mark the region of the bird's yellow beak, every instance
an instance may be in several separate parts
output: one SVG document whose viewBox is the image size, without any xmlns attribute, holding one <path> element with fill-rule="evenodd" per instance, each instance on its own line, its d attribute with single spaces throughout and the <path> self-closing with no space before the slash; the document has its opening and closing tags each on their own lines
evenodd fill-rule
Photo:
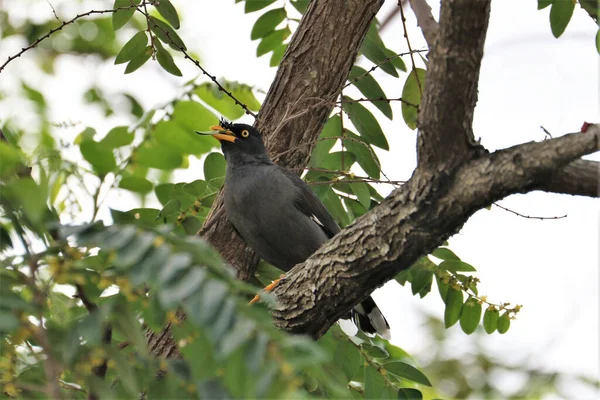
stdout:
<svg viewBox="0 0 600 400">
<path fill-rule="evenodd" d="M 219 125 L 215 125 L 210 127 L 210 131 L 195 131 L 195 133 L 202 135 L 208 135 L 212 136 L 218 140 L 221 141 L 235 142 L 236 138 L 232 131 L 224 128 Z"/>
</svg>

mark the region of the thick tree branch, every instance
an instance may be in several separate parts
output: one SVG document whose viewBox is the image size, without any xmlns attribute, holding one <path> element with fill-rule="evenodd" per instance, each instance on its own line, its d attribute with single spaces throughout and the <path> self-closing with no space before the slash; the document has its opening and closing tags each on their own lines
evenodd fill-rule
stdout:
<svg viewBox="0 0 600 400">
<path fill-rule="evenodd" d="M 307 333 L 318 339 L 338 319 L 373 290 L 394 277 L 397 273 L 413 264 L 418 258 L 431 252 L 450 236 L 458 231 L 474 212 L 511 194 L 528 192 L 536 189 L 571 161 L 598 150 L 600 141 L 600 125 L 595 125 L 585 133 L 576 133 L 538 143 L 526 143 L 471 160 L 452 171 L 439 173 L 419 168 L 406 184 L 397 189 L 376 208 L 336 235 L 304 263 L 291 270 L 273 291 L 278 301 L 273 313 L 276 325 L 291 332 Z"/>
<path fill-rule="evenodd" d="M 290 43 L 260 111 L 256 125 L 265 136 L 268 151 L 272 155 L 284 153 L 278 160 L 278 164 L 292 168 L 305 167 L 324 122 L 331 111 L 335 100 L 348 76 L 361 43 L 371 21 L 381 6 L 381 0 L 332 0 L 326 2 L 312 1 Z M 223 213 L 219 211 L 222 207 L 222 192 L 215 201 L 207 222 L 199 234 L 210 242 L 228 262 L 235 266 L 241 279 L 247 280 L 253 275 L 258 259 L 235 232 Z"/>
<path fill-rule="evenodd" d="M 426 0 L 409 0 L 409 3 L 416 17 L 418 26 L 420 27 L 424 37 L 429 47 L 433 47 L 435 38 L 439 29 L 438 24 L 433 17 L 431 8 Z"/>
<path fill-rule="evenodd" d="M 480 68 L 490 11 L 490 0 L 449 0 L 442 2 L 441 8 L 439 29 L 429 55 L 429 62 L 418 121 L 419 132 L 418 141 L 418 153 L 419 167 L 440 171 L 452 168 L 464 161 L 477 155 L 472 128 L 474 109 L 477 99 L 477 91 Z"/>
<path fill-rule="evenodd" d="M 549 179 L 540 185 L 539 189 L 544 191 L 557 193 L 593 197 L 600 197 L 600 163 L 595 161 L 585 160 L 576 160 L 556 171 L 549 177 Z"/>
</svg>

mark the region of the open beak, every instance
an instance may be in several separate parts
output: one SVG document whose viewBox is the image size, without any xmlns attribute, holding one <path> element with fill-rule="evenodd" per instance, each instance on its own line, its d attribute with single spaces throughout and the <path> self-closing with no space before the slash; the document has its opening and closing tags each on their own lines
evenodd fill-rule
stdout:
<svg viewBox="0 0 600 400">
<path fill-rule="evenodd" d="M 235 142 L 236 138 L 233 132 L 218 125 L 210 126 L 210 131 L 196 131 L 194 132 L 200 135 L 208 135 L 212 136 L 218 140 L 221 141 Z"/>
</svg>

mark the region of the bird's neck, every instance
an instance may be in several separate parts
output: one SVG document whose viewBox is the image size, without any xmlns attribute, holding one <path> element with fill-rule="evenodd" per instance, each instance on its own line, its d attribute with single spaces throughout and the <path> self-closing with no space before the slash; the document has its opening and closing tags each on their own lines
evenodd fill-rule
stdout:
<svg viewBox="0 0 600 400">
<path fill-rule="evenodd" d="M 236 169 L 241 168 L 248 166 L 267 165 L 271 165 L 274 163 L 272 161 L 266 153 L 260 154 L 250 154 L 242 152 L 226 152 L 225 156 L 227 163 L 227 167 Z"/>
</svg>

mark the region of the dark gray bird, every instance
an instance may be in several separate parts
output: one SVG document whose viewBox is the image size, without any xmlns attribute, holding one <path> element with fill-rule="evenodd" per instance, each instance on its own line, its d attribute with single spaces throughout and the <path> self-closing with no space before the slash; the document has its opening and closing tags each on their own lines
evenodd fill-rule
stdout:
<svg viewBox="0 0 600 400">
<path fill-rule="evenodd" d="M 227 217 L 247 244 L 267 262 L 284 271 L 288 271 L 296 265 L 305 261 L 325 242 L 339 232 L 340 228 L 319 199 L 303 180 L 290 171 L 273 163 L 267 154 L 261 135 L 254 127 L 244 124 L 234 124 L 221 120 L 221 125 L 211 127 L 211 132 L 196 132 L 211 135 L 220 141 L 227 164 L 224 193 L 224 204 Z M 373 300 L 370 296 L 352 310 L 351 316 L 356 325 L 364 332 L 370 334 L 377 334 L 389 340 L 389 324 Z"/>
</svg>

